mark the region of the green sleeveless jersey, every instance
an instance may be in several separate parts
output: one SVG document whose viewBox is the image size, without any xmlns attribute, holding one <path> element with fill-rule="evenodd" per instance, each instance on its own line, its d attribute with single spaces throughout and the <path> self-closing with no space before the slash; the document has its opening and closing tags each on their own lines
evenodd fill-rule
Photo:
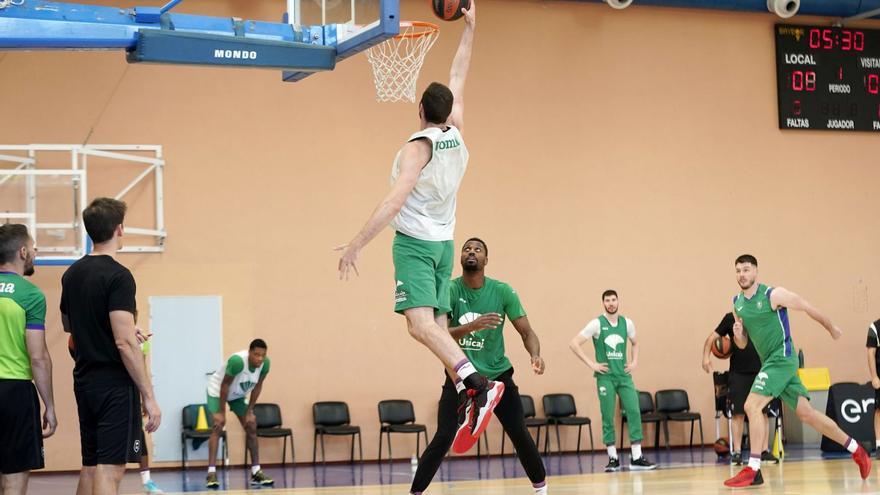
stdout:
<svg viewBox="0 0 880 495">
<path fill-rule="evenodd" d="M 734 310 L 736 314 L 742 321 L 743 326 L 754 345 L 763 364 L 772 359 L 796 359 L 793 354 L 793 346 L 787 309 L 779 306 L 775 311 L 772 307 L 770 298 L 773 288 L 760 283 L 757 291 L 751 299 L 746 298 L 742 292 L 734 298 Z"/>
<path fill-rule="evenodd" d="M 9 272 L 0 272 L 0 379 L 32 380 L 30 356 L 27 349 L 25 334 L 27 330 L 45 331 L 46 298 L 41 290 L 20 275 Z"/>
<path fill-rule="evenodd" d="M 596 361 L 608 365 L 608 374 L 615 375 L 626 375 L 625 369 L 627 356 L 627 344 L 628 340 L 627 323 L 627 319 L 623 315 L 618 316 L 618 322 L 617 326 L 613 326 L 604 315 L 598 317 L 600 329 L 598 335 L 593 336 Z"/>
</svg>

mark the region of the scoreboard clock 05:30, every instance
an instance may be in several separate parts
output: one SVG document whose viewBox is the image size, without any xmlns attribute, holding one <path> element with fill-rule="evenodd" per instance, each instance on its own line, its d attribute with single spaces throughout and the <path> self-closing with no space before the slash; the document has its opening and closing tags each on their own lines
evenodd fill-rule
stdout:
<svg viewBox="0 0 880 495">
<path fill-rule="evenodd" d="M 880 132 L 880 30 L 777 24 L 775 28 L 779 122 L 780 129 L 800 129 Z"/>
</svg>

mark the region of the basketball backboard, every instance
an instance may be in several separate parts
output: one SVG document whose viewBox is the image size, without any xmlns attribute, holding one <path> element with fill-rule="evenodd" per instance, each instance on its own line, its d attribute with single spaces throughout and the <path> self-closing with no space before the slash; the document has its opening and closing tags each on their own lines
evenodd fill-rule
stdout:
<svg viewBox="0 0 880 495">
<path fill-rule="evenodd" d="M 165 231 L 164 222 L 163 178 L 164 164 L 161 145 L 82 145 L 33 144 L 29 145 L 0 145 L 0 223 L 20 223 L 26 225 L 37 246 L 37 265 L 68 265 L 91 251 L 91 242 L 84 228 L 81 212 L 94 197 L 111 197 L 126 201 L 129 207 L 125 222 L 126 242 L 122 252 L 158 253 L 164 251 Z"/>
<path fill-rule="evenodd" d="M 287 0 L 288 10 L 288 22 L 296 26 L 311 26 L 311 30 L 323 28 L 323 32 L 317 32 L 310 36 L 314 39 L 323 39 L 323 45 L 335 45 L 337 51 L 336 58 L 337 62 L 361 52 L 398 34 L 400 29 L 400 0 Z M 284 71 L 283 76 L 284 81 L 292 82 L 307 77 L 308 72 Z"/>
</svg>

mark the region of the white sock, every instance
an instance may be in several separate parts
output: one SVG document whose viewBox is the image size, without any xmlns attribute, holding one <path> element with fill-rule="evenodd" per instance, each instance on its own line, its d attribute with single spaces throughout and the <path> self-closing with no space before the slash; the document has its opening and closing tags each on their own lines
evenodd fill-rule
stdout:
<svg viewBox="0 0 880 495">
<path fill-rule="evenodd" d="M 609 458 L 614 458 L 615 460 L 618 456 L 617 455 L 617 451 L 615 445 L 607 445 L 607 450 Z"/>
<path fill-rule="evenodd" d="M 257 465 L 252 465 L 251 470 L 252 475 L 253 475 L 260 471 L 260 469 L 261 469 L 259 464 L 255 464 Z"/>
<path fill-rule="evenodd" d="M 142 482 L 144 484 L 148 483 L 150 480 L 150 473 L 149 469 L 145 470 L 140 471 Z"/>
<path fill-rule="evenodd" d="M 750 457 L 748 463 L 748 467 L 751 468 L 756 471 L 760 469 L 761 465 L 761 460 L 760 456 L 750 455 Z"/>
<path fill-rule="evenodd" d="M 859 445 L 858 444 L 853 438 L 849 437 L 847 441 L 844 446 L 851 453 L 855 453 L 858 449 Z"/>
<path fill-rule="evenodd" d="M 455 372 L 463 382 L 469 376 L 478 372 L 470 361 L 466 360 L 462 360 L 462 362 L 456 367 Z"/>
<path fill-rule="evenodd" d="M 216 473 L 216 466 L 208 466 L 208 472 L 209 474 L 214 473 Z"/>
<path fill-rule="evenodd" d="M 875 448 L 879 450 L 880 450 L 880 439 L 878 439 L 875 444 Z"/>
<path fill-rule="evenodd" d="M 544 482 L 533 484 L 534 494 L 537 495 L 547 495 L 547 484 L 545 480 Z"/>
<path fill-rule="evenodd" d="M 461 392 L 466 390 L 466 388 L 464 384 L 463 383 L 462 379 L 459 379 L 455 381 L 455 386 L 456 392 L 460 393 Z"/>
<path fill-rule="evenodd" d="M 640 459 L 642 456 L 641 445 L 640 443 L 636 443 L 631 445 L 631 454 L 632 460 Z"/>
</svg>

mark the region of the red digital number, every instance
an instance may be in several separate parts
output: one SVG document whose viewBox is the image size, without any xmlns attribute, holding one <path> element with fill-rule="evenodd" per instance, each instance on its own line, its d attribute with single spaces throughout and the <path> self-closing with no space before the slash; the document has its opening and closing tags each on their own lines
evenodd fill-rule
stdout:
<svg viewBox="0 0 880 495">
<path fill-rule="evenodd" d="M 811 92 L 816 90 L 816 73 L 813 71 L 803 71 L 797 70 L 792 72 L 791 77 L 792 91 L 806 91 Z"/>
<path fill-rule="evenodd" d="M 864 37 L 864 33 L 859 31 L 855 31 L 853 37 L 853 48 L 857 51 L 863 51 L 865 46 Z"/>
<path fill-rule="evenodd" d="M 832 30 L 828 29 L 822 29 L 822 49 L 829 49 L 833 48 Z"/>
<path fill-rule="evenodd" d="M 811 49 L 816 49 L 821 47 L 821 37 L 819 29 L 811 29 L 809 33 L 809 45 Z"/>
<path fill-rule="evenodd" d="M 866 85 L 868 93 L 875 95 L 880 94 L 880 74 L 868 74 L 867 76 Z"/>
<path fill-rule="evenodd" d="M 801 104 L 801 100 L 795 100 L 793 101 L 792 110 L 792 114 L 796 116 L 800 116 L 802 112 Z"/>
<path fill-rule="evenodd" d="M 852 32 L 847 30 L 843 30 L 841 34 L 840 43 L 840 48 L 844 51 L 848 51 L 852 49 Z"/>
</svg>

